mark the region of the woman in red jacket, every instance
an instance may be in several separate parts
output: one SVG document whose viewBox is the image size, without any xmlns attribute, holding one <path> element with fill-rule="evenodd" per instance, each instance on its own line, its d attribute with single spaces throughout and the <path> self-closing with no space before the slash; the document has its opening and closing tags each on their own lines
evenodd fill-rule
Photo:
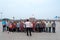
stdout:
<svg viewBox="0 0 60 40">
<path fill-rule="evenodd" d="M 36 22 L 32 22 L 33 26 L 33 31 L 35 31 Z"/>
<path fill-rule="evenodd" d="M 12 32 L 13 28 L 12 27 L 12 23 L 10 21 L 9 26 L 9 31 Z"/>
<path fill-rule="evenodd" d="M 16 22 L 13 22 L 12 27 L 13 28 L 13 32 L 17 31 L 16 30 Z"/>
<path fill-rule="evenodd" d="M 20 30 L 23 31 L 24 29 L 24 25 L 23 21 L 20 21 Z"/>
</svg>

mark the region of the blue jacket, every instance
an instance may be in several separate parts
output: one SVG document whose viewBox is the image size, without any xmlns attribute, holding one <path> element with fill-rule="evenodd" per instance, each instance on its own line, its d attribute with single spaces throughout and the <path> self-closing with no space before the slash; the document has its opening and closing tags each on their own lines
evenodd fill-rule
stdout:
<svg viewBox="0 0 60 40">
<path fill-rule="evenodd" d="M 6 25 L 6 21 L 2 21 L 2 25 Z"/>
</svg>

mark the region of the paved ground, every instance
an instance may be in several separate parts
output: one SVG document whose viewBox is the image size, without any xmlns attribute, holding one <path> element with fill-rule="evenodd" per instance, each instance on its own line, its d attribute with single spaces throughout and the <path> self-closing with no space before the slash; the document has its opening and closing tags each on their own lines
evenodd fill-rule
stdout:
<svg viewBox="0 0 60 40">
<path fill-rule="evenodd" d="M 43 33 L 45 32 L 41 33 L 33 32 L 31 38 L 30 36 L 26 36 L 26 33 L 22 32 L 18 33 L 16 32 L 14 33 L 10 32 L 9 34 L 6 32 L 0 32 L 0 40 L 60 40 L 60 23 L 56 23 L 58 24 L 56 28 L 56 33 Z"/>
</svg>

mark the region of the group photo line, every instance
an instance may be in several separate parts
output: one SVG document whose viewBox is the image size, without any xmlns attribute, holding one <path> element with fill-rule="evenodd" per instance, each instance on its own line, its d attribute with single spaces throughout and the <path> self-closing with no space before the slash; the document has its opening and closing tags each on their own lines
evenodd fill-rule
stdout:
<svg viewBox="0 0 60 40">
<path fill-rule="evenodd" d="M 56 31 L 56 25 L 55 21 L 42 21 L 44 20 L 38 21 L 32 21 L 32 22 L 28 19 L 27 18 L 25 22 L 23 21 L 17 21 L 19 22 L 12 20 L 14 21 L 7 21 L 9 20 L 5 21 L 7 20 L 2 20 L 3 33 L 4 31 L 13 32 L 27 32 L 27 36 L 28 36 L 30 32 L 30 37 L 32 35 L 31 32 L 41 32 L 52 33 L 56 33 L 55 29 Z"/>
</svg>

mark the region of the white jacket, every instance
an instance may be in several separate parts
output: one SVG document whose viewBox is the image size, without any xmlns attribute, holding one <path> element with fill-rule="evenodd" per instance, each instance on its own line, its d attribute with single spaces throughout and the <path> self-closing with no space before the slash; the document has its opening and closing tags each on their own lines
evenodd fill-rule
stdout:
<svg viewBox="0 0 60 40">
<path fill-rule="evenodd" d="M 32 28 L 33 26 L 34 25 L 30 22 L 25 22 L 26 28 Z"/>
<path fill-rule="evenodd" d="M 48 23 L 50 22 L 46 23 L 46 27 L 52 27 L 52 23 Z"/>
</svg>

